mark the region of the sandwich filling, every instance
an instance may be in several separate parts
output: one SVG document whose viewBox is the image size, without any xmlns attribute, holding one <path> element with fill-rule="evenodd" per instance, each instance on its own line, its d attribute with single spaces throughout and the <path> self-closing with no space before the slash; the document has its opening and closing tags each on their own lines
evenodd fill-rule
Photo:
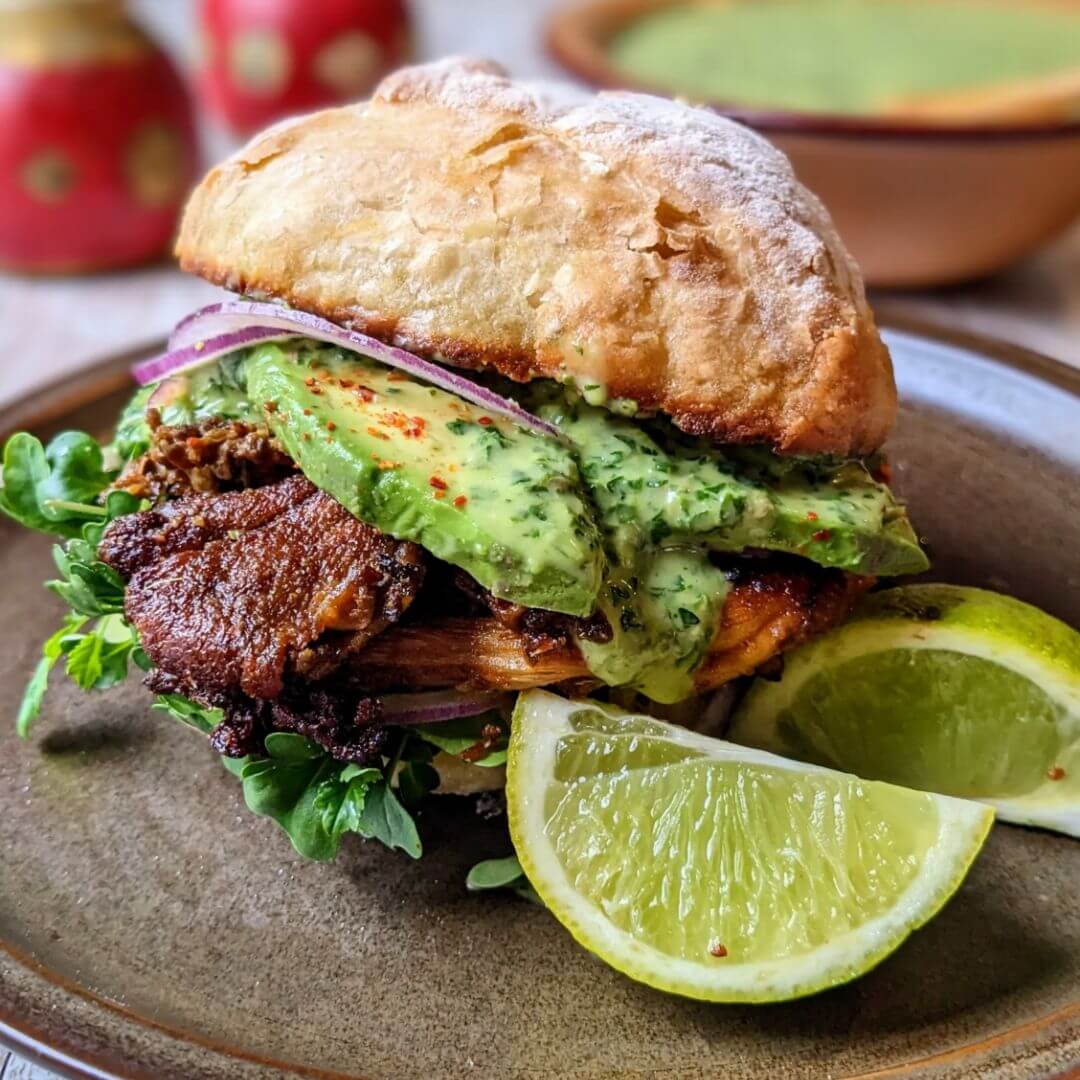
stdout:
<svg viewBox="0 0 1080 1080">
<path fill-rule="evenodd" d="M 588 403 L 577 391 L 544 381 L 511 390 L 522 403 L 565 435 L 565 442 L 537 435 L 456 396 L 340 348 L 301 340 L 260 345 L 140 392 L 120 420 L 114 449 L 128 462 L 115 485 L 147 508 L 113 521 L 104 531 L 98 556 L 126 582 L 124 612 L 153 666 L 152 686 L 223 711 L 213 744 L 226 755 L 253 754 L 268 730 L 299 731 L 343 761 L 365 760 L 379 751 L 379 694 L 446 688 L 503 691 L 547 684 L 583 689 L 617 686 L 667 705 L 704 693 L 840 619 L 876 575 L 918 572 L 926 562 L 901 506 L 864 463 L 781 458 L 761 448 L 721 448 L 692 439 L 658 418 L 632 419 Z"/>
<path fill-rule="evenodd" d="M 762 447 L 717 446 L 685 434 L 661 417 L 601 406 L 591 389 L 543 381 L 446 389 L 342 347 L 296 337 L 223 352 L 140 390 L 124 410 L 109 447 L 78 431 L 59 434 L 47 447 L 22 432 L 5 445 L 0 510 L 31 528 L 57 535 L 58 579 L 47 584 L 71 610 L 46 643 L 17 720 L 24 734 L 38 715 L 51 671 L 59 662 L 83 690 L 108 689 L 140 666 L 161 710 L 203 733 L 241 783 L 248 807 L 279 822 L 301 855 L 334 858 L 344 833 L 356 832 L 418 857 L 423 847 L 410 811 L 448 778 L 457 792 L 499 786 L 490 769 L 506 761 L 510 692 L 542 686 L 691 717 L 710 712 L 707 694 L 776 661 L 784 650 L 842 621 L 878 576 L 919 572 L 927 563 L 907 518 L 883 481 L 882 463 L 778 456 Z"/>
</svg>

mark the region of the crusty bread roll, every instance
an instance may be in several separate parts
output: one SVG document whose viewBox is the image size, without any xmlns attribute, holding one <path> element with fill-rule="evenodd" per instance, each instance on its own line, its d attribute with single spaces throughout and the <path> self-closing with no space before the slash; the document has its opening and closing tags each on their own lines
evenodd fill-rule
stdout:
<svg viewBox="0 0 1080 1080">
<path fill-rule="evenodd" d="M 625 93 L 582 94 L 569 88 L 515 84 L 494 64 L 454 59 L 398 71 L 385 80 L 369 103 L 324 111 L 269 130 L 205 178 L 187 207 L 177 247 L 182 266 L 241 293 L 269 296 L 463 367 L 490 366 L 519 380 L 548 375 L 603 385 L 609 396 L 667 413 L 682 429 L 728 442 L 766 441 L 783 452 L 862 454 L 880 447 L 897 408 L 890 361 L 868 308 L 860 276 L 820 203 L 797 182 L 786 159 L 763 138 L 711 112 L 648 96 Z"/>
</svg>

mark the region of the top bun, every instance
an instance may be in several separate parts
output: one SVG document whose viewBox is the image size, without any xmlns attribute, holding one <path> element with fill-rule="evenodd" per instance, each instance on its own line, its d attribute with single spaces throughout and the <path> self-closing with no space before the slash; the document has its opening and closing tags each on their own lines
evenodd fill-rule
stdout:
<svg viewBox="0 0 1080 1080">
<path fill-rule="evenodd" d="M 642 410 L 666 412 L 681 429 L 725 442 L 766 442 L 781 452 L 864 454 L 879 448 L 894 421 L 896 398 L 890 361 L 865 298 L 861 277 L 820 202 L 798 183 L 786 158 L 756 133 L 704 109 L 632 93 L 585 94 L 567 87 L 514 83 L 493 63 L 455 59 L 398 71 L 384 80 L 368 103 L 328 110 L 271 128 L 207 176 L 190 199 L 176 248 L 183 267 L 238 292 L 273 298 L 455 365 L 493 368 L 520 381 L 543 376 L 600 384 L 610 398 L 632 399 Z"/>
</svg>

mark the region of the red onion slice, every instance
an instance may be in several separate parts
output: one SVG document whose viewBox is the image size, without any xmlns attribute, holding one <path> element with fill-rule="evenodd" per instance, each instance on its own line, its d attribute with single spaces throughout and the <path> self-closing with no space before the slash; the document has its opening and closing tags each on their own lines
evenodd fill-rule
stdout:
<svg viewBox="0 0 1080 1080">
<path fill-rule="evenodd" d="M 533 432 L 563 441 L 565 437 L 555 426 L 532 415 L 517 404 L 453 371 L 362 333 L 346 329 L 318 316 L 268 303 L 238 300 L 208 305 L 178 323 L 170 338 L 168 355 L 135 367 L 136 378 L 145 383 L 179 367 L 161 369 L 168 356 L 185 355 L 185 359 L 177 363 L 185 367 L 196 366 L 185 351 L 204 343 L 204 347 L 228 333 L 277 332 L 282 336 L 301 336 L 333 344 L 383 363 L 456 395 L 485 410 L 502 416 Z M 147 375 L 143 370 L 154 365 L 154 373 Z"/>
<path fill-rule="evenodd" d="M 203 366 L 239 349 L 261 342 L 286 339 L 297 336 L 297 332 L 284 332 L 279 329 L 249 324 L 246 328 L 203 338 L 198 338 L 182 348 L 171 348 L 165 353 L 139 363 L 133 367 L 132 372 L 137 382 L 143 386 L 169 376 Z"/>
<path fill-rule="evenodd" d="M 405 693 L 380 696 L 381 708 L 379 722 L 391 725 L 413 725 L 434 723 L 475 716 L 488 711 L 501 703 L 507 695 L 491 692 L 436 691 L 423 693 Z"/>
</svg>

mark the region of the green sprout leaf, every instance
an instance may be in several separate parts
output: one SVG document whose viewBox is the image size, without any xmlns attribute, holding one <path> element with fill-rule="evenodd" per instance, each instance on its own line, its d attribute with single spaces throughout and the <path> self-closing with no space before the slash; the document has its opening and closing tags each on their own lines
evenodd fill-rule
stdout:
<svg viewBox="0 0 1080 1080">
<path fill-rule="evenodd" d="M 152 383 L 139 389 L 132 397 L 122 411 L 116 425 L 113 441 L 106 450 L 106 456 L 125 464 L 135 458 L 140 456 L 150 449 L 152 438 L 146 415 L 149 400 L 159 383 Z"/>
<path fill-rule="evenodd" d="M 501 888 L 508 886 L 523 876 L 524 872 L 516 855 L 512 855 L 502 858 L 485 860 L 473 866 L 466 879 L 466 887 L 471 891 L 477 891 Z"/>
<path fill-rule="evenodd" d="M 404 762 L 398 772 L 396 779 L 400 797 L 405 806 L 412 807 L 419 805 L 427 795 L 438 787 L 440 781 L 439 772 L 426 762 L 417 760 Z"/>
<path fill-rule="evenodd" d="M 164 712 L 185 725 L 205 735 L 209 735 L 224 717 L 220 709 L 208 709 L 179 694 L 164 694 L 157 697 L 152 708 Z M 241 759 L 231 759 L 225 758 L 225 762 L 234 762 Z"/>
<path fill-rule="evenodd" d="M 437 785 L 438 776 L 428 763 L 434 751 L 403 731 L 394 756 L 378 766 L 338 762 L 316 743 L 294 732 L 273 732 L 264 737 L 264 755 L 221 759 L 223 766 L 241 781 L 245 803 L 254 814 L 271 818 L 285 831 L 297 853 L 317 861 L 330 861 L 339 853 L 342 837 L 351 832 L 406 852 L 413 858 L 420 858 L 422 846 L 415 822 L 387 778 L 409 777 L 410 792 L 419 798 Z M 160 695 L 153 706 L 207 736 L 222 721 L 222 711 L 203 707 L 179 694 Z"/>
<path fill-rule="evenodd" d="M 288 835 L 295 849 L 303 856 L 320 862 L 332 859 L 338 854 L 342 837 L 351 831 L 419 857 L 422 847 L 414 821 L 385 780 L 388 770 L 335 761 L 320 746 L 295 733 L 273 732 L 264 741 L 267 757 L 248 758 L 239 770 L 224 759 L 229 770 L 240 774 L 246 806 L 254 813 L 272 818 Z"/>
<path fill-rule="evenodd" d="M 17 732 L 25 738 L 39 714 L 52 670 L 63 656 L 67 675 L 83 690 L 103 690 L 125 679 L 131 662 L 146 671 L 150 665 L 134 630 L 123 619 L 124 582 L 113 569 L 98 559 L 97 551 L 105 528 L 114 518 L 140 510 L 140 501 L 126 492 L 112 491 L 102 503 L 99 495 L 112 476 L 104 467 L 101 448 L 90 436 L 77 432 L 64 432 L 43 449 L 39 441 L 23 432 L 11 438 L 5 447 L 3 485 L 0 491 L 0 509 L 26 526 L 69 538 L 66 544 L 54 547 L 54 558 L 60 577 L 45 584 L 72 609 L 57 632 L 44 643 L 41 657 L 25 691 L 16 722 Z"/>
<path fill-rule="evenodd" d="M 420 726 L 414 729 L 419 737 L 442 751 L 457 757 L 468 754 L 468 763 L 484 767 L 494 767 L 506 763 L 509 734 L 509 724 L 497 711 L 489 711 L 477 716 Z M 493 736 L 492 729 L 497 729 L 498 734 Z"/>
<path fill-rule="evenodd" d="M 66 636 L 61 645 L 66 655 L 66 673 L 83 690 L 104 690 L 126 679 L 129 663 L 139 650 L 137 634 L 118 614 L 103 616 L 86 634 Z M 140 657 L 139 666 L 146 667 Z"/>
<path fill-rule="evenodd" d="M 252 758 L 248 756 L 236 758 L 225 756 L 220 756 L 220 761 L 225 770 L 238 779 L 242 779 L 244 768 L 251 762 Z"/>
<path fill-rule="evenodd" d="M 379 840 L 391 849 L 400 849 L 414 859 L 421 858 L 422 846 L 414 820 L 402 804 L 386 780 L 381 780 L 368 791 L 363 810 L 356 831 L 365 837 Z"/>
<path fill-rule="evenodd" d="M 105 469 L 102 449 L 94 439 L 85 433 L 69 431 L 56 436 L 46 449 L 35 436 L 22 432 L 13 435 L 4 447 L 3 462 L 3 485 L 0 489 L 0 510 L 24 526 L 47 533 L 72 538 L 80 536 L 86 522 L 105 517 L 105 508 L 96 505 L 97 498 L 115 475 Z"/>
<path fill-rule="evenodd" d="M 544 906 L 542 901 L 527 879 L 516 855 L 512 855 L 504 858 L 485 860 L 473 866 L 466 879 L 466 886 L 469 891 L 485 891 L 508 888 L 523 898 L 540 906 Z"/>
<path fill-rule="evenodd" d="M 53 668 L 64 653 L 64 642 L 68 639 L 77 636 L 78 632 L 87 620 L 82 616 L 73 613 L 67 617 L 61 626 L 42 646 L 42 655 L 25 690 L 16 721 L 16 733 L 23 738 L 27 737 L 33 722 L 40 713 L 50 674 Z"/>
<path fill-rule="evenodd" d="M 379 769 L 350 764 L 340 773 L 337 784 L 324 784 L 321 790 L 321 805 L 324 827 L 328 832 L 340 836 L 347 832 L 358 832 L 369 788 L 381 780 L 382 774 Z"/>
</svg>

